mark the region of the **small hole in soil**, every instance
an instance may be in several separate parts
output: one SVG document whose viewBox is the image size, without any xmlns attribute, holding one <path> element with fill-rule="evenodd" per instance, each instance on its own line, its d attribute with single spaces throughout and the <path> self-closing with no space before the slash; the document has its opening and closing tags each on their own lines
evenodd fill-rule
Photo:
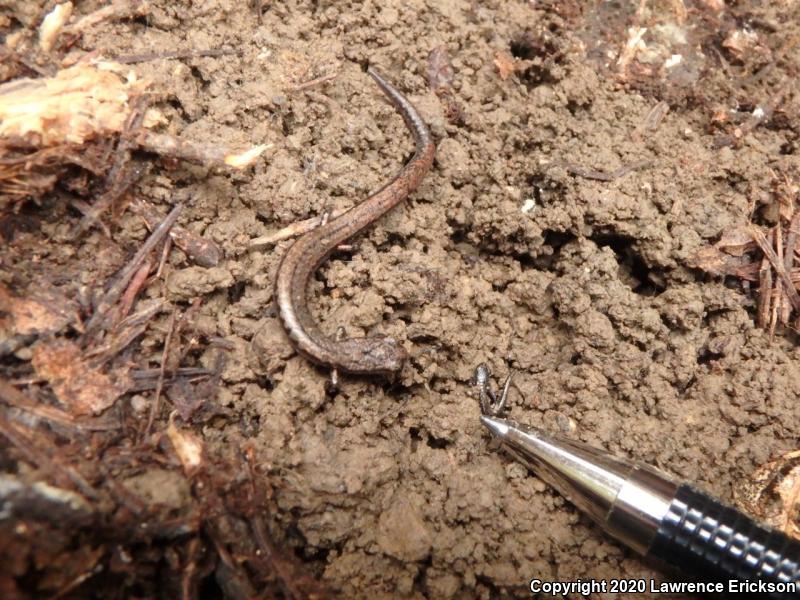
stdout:
<svg viewBox="0 0 800 600">
<path fill-rule="evenodd" d="M 558 50 L 554 41 L 555 39 L 550 33 L 544 31 L 535 33 L 530 31 L 526 31 L 519 34 L 512 39 L 509 45 L 510 52 L 514 57 L 525 60 L 537 58 L 546 58 L 557 53 Z"/>
<path fill-rule="evenodd" d="M 410 443 L 412 453 L 416 451 L 422 439 L 419 428 L 415 427 L 409 427 L 409 434 L 411 438 L 411 445 Z"/>
<path fill-rule="evenodd" d="M 524 60 L 529 60 L 533 62 L 521 75 L 521 79 L 530 86 L 535 86 L 545 82 L 555 80 L 551 71 L 553 66 L 559 62 L 563 55 L 556 42 L 556 38 L 551 31 L 542 30 L 536 32 L 526 31 L 514 37 L 509 44 L 509 49 L 512 56 Z"/>
<path fill-rule="evenodd" d="M 545 230 L 544 235 L 544 245 L 550 246 L 553 250 L 554 254 L 563 247 L 567 243 L 576 239 L 574 235 L 568 232 L 564 232 L 549 230 Z"/>
<path fill-rule="evenodd" d="M 404 236 L 399 233 L 392 231 L 393 232 L 388 232 L 387 236 L 387 240 L 386 244 L 390 246 L 398 245 L 402 246 L 405 239 Z"/>
<path fill-rule="evenodd" d="M 256 220 L 260 223 L 266 225 L 271 226 L 274 222 L 274 218 L 270 217 L 268 217 L 265 215 L 257 212 L 255 215 Z"/>
<path fill-rule="evenodd" d="M 663 287 L 656 284 L 650 276 L 651 270 L 633 248 L 634 240 L 625 236 L 609 234 L 598 234 L 590 237 L 599 247 L 608 247 L 617 255 L 617 259 L 620 265 L 624 282 L 629 285 L 634 293 L 647 296 L 655 296 L 664 291 Z"/>
<path fill-rule="evenodd" d="M 166 103 L 170 106 L 179 114 L 185 119 L 190 120 L 190 119 L 183 104 L 177 99 L 169 99 Z"/>
<path fill-rule="evenodd" d="M 707 348 L 703 348 L 698 352 L 697 359 L 697 364 L 707 364 L 717 360 L 721 359 L 724 355 L 720 353 L 710 352 Z"/>
<path fill-rule="evenodd" d="M 199 81 L 201 85 L 201 88 L 205 88 L 208 84 L 201 71 L 196 67 L 191 67 L 190 70 L 192 77 Z"/>
<path fill-rule="evenodd" d="M 9 214 L 0 219 L 0 236 L 5 242 L 9 242 L 13 241 L 17 233 L 28 233 L 36 231 L 40 226 L 40 221 L 35 217 L 21 213 L 16 214 Z"/>
<path fill-rule="evenodd" d="M 487 576 L 483 575 L 476 575 L 476 581 L 487 588 L 490 592 L 489 597 L 500 597 L 500 590 L 495 584 L 492 579 Z"/>
<path fill-rule="evenodd" d="M 261 376 L 256 378 L 257 385 L 263 389 L 269 391 L 274 391 L 275 385 L 272 379 L 266 376 Z"/>
<path fill-rule="evenodd" d="M 541 255 L 534 261 L 537 268 L 545 270 L 552 270 L 554 264 L 560 256 L 562 248 L 567 244 L 575 240 L 576 236 L 568 232 L 562 232 L 549 230 L 545 230 L 543 246 L 548 246 L 552 249 L 550 253 Z"/>
<path fill-rule="evenodd" d="M 419 569 L 417 574 L 414 579 L 414 589 L 419 592 L 423 592 L 425 589 L 425 579 L 427 574 L 427 570 L 432 567 L 433 561 L 432 556 L 428 555 L 421 563 L 417 563 Z"/>
<path fill-rule="evenodd" d="M 524 34 L 511 41 L 510 46 L 510 51 L 513 56 L 520 59 L 531 59 L 537 56 L 536 49 L 532 43 L 528 34 Z"/>
<path fill-rule="evenodd" d="M 492 282 L 491 285 L 494 292 L 500 293 L 504 293 L 506 290 L 510 282 L 506 281 L 500 282 Z"/>
<path fill-rule="evenodd" d="M 677 386 L 677 388 L 681 394 L 686 394 L 692 387 L 697 381 L 696 376 L 692 376 L 686 384 Z"/>
<path fill-rule="evenodd" d="M 304 563 L 322 562 L 322 563 L 326 562 L 329 555 L 334 548 L 323 548 L 299 547 L 295 547 L 294 552 L 295 556 Z"/>
<path fill-rule="evenodd" d="M 566 192 L 566 188 L 562 183 L 554 181 L 548 176 L 546 171 L 530 175 L 526 180 L 530 190 L 530 196 L 535 202 L 536 207 L 550 205 L 555 200 L 563 198 Z"/>
<path fill-rule="evenodd" d="M 149 15 L 146 14 L 142 15 L 136 16 L 128 21 L 145 27 L 150 27 L 150 19 Z"/>
<path fill-rule="evenodd" d="M 293 134 L 293 130 L 295 122 L 295 119 L 293 115 L 289 110 L 281 117 L 280 123 L 283 135 L 288 137 Z"/>
<path fill-rule="evenodd" d="M 246 288 L 246 284 L 243 280 L 235 283 L 228 288 L 228 298 L 230 303 L 233 304 L 237 303 L 241 299 L 244 294 Z"/>
<path fill-rule="evenodd" d="M 429 434 L 427 440 L 427 445 L 432 448 L 437 449 L 443 449 L 450 445 L 451 442 L 447 440 L 442 438 L 438 438 Z"/>
<path fill-rule="evenodd" d="M 469 243 L 466 231 L 457 224 L 453 222 L 454 223 L 450 223 L 452 232 L 450 235 L 451 242 L 455 245 L 465 243 Z"/>
<path fill-rule="evenodd" d="M 241 419 L 240 419 L 238 424 L 240 432 L 245 438 L 255 438 L 261 429 L 260 424 L 260 417 L 257 415 L 248 415 Z"/>
</svg>

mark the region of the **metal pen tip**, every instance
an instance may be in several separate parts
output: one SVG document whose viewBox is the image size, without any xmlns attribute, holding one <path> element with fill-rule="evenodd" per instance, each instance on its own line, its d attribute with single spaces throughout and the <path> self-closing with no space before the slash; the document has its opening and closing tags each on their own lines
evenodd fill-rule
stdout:
<svg viewBox="0 0 800 600">
<path fill-rule="evenodd" d="M 661 519 L 668 509 L 676 485 L 660 475 L 654 475 L 653 469 L 617 457 L 581 442 L 549 433 L 541 429 L 482 414 L 481 421 L 501 442 L 504 449 L 528 467 L 540 478 L 551 485 L 613 535 L 642 554 L 646 553 Z M 651 483 L 656 479 L 662 482 L 656 491 L 640 482 Z"/>
<path fill-rule="evenodd" d="M 489 430 L 494 435 L 503 438 L 507 436 L 509 431 L 509 424 L 504 420 L 485 415 L 480 416 L 481 421 Z"/>
</svg>

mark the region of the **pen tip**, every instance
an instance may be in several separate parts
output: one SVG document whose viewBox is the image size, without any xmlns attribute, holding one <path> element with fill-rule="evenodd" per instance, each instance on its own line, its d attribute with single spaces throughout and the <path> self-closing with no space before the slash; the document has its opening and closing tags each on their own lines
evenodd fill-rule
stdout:
<svg viewBox="0 0 800 600">
<path fill-rule="evenodd" d="M 494 435 L 500 437 L 504 437 L 508 434 L 509 428 L 508 423 L 500 419 L 485 415 L 480 416 L 481 421 L 490 431 Z"/>
</svg>

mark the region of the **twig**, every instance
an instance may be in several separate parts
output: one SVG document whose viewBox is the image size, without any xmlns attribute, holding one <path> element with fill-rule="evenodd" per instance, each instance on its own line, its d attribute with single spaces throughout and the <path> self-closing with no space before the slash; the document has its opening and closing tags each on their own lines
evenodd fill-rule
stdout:
<svg viewBox="0 0 800 600">
<path fill-rule="evenodd" d="M 798 233 L 800 233 L 800 209 L 793 214 L 793 215 L 789 225 L 784 253 L 784 265 L 787 272 L 791 273 L 794 263 L 797 240 Z"/>
<path fill-rule="evenodd" d="M 213 166 L 222 165 L 235 168 L 243 168 L 248 166 L 260 156 L 263 151 L 270 148 L 273 144 L 261 144 L 241 153 L 234 153 L 227 148 L 214 146 L 194 141 L 181 139 L 168 134 L 153 132 L 145 128 L 141 128 L 130 134 L 131 140 L 142 149 L 164 156 L 172 157 L 203 165 L 209 165 Z"/>
<path fill-rule="evenodd" d="M 251 498 L 254 506 L 248 520 L 254 537 L 256 541 L 261 555 L 271 566 L 277 576 L 278 583 L 286 596 L 291 599 L 299 599 L 305 597 L 293 585 L 295 577 L 285 568 L 281 560 L 276 560 L 276 549 L 269 535 L 265 524 L 258 507 L 263 506 L 265 502 L 261 488 L 256 483 L 257 479 L 253 463 L 252 449 L 248 448 L 244 453 L 248 470 L 248 480 L 251 490 Z"/>
<path fill-rule="evenodd" d="M 35 443 L 15 425 L 6 421 L 0 412 L 0 435 L 5 436 L 23 455 L 28 461 L 47 471 L 53 477 L 60 487 L 76 487 L 86 498 L 95 499 L 99 496 L 95 490 L 71 465 L 57 464 L 56 460 L 42 449 L 37 447 Z"/>
<path fill-rule="evenodd" d="M 125 328 L 132 327 L 150 321 L 154 315 L 158 314 L 169 303 L 164 299 L 158 299 L 156 300 L 148 301 L 146 306 L 122 320 L 116 327 L 117 330 L 121 330 Z"/>
<path fill-rule="evenodd" d="M 55 423 L 61 426 L 74 429 L 76 426 L 75 418 L 70 414 L 58 408 L 37 403 L 6 381 L 0 379 L 0 400 L 20 410 L 27 412 L 52 423 Z"/>
<path fill-rule="evenodd" d="M 795 281 L 794 276 L 793 269 L 797 247 L 797 238 L 800 231 L 800 210 L 796 210 L 791 219 L 788 230 L 786 246 L 784 253 L 784 262 L 786 270 L 793 282 Z M 795 329 L 800 328 L 800 315 L 798 315 L 795 324 Z"/>
<path fill-rule="evenodd" d="M 162 247 L 161 255 L 158 266 L 156 272 L 153 277 L 153 281 L 158 280 L 161 276 L 165 265 L 172 247 L 172 237 L 168 237 Z"/>
<path fill-rule="evenodd" d="M 119 309 L 115 317 L 115 321 L 114 325 L 127 316 L 134 302 L 136 297 L 141 290 L 147 280 L 147 277 L 152 266 L 149 260 L 145 260 L 141 267 L 137 270 L 132 279 L 130 284 L 121 299 Z"/>
<path fill-rule="evenodd" d="M 58 600 L 71 592 L 94 575 L 100 572 L 102 568 L 98 569 L 98 562 L 103 552 L 99 551 L 93 558 L 93 562 L 90 568 L 86 569 L 81 573 L 75 577 L 60 589 L 56 593 L 49 597 L 49 600 Z"/>
<path fill-rule="evenodd" d="M 213 522 L 208 522 L 205 528 L 208 536 L 212 542 L 221 562 L 217 567 L 217 580 L 223 589 L 225 598 L 244 599 L 256 598 L 257 594 L 245 571 L 233 558 L 228 550 L 220 539 L 221 535 L 219 529 Z"/>
<path fill-rule="evenodd" d="M 168 329 L 164 344 L 160 366 L 159 375 L 153 400 L 145 431 L 145 437 L 149 436 L 155 417 L 158 411 L 161 393 L 163 388 L 167 361 L 170 349 L 170 345 L 173 335 L 177 313 L 177 307 L 172 313 L 169 322 Z"/>
<path fill-rule="evenodd" d="M 181 367 L 172 372 L 173 377 L 195 377 L 210 376 L 214 374 L 214 372 L 208 369 L 201 367 Z M 145 380 L 158 377 L 161 369 L 140 369 L 130 373 L 131 378 L 135 380 Z"/>
<path fill-rule="evenodd" d="M 116 62 L 122 64 L 132 64 L 164 59 L 183 59 L 199 57 L 217 57 L 240 54 L 240 50 L 228 49 L 210 49 L 206 50 L 177 51 L 163 52 L 157 52 L 119 56 L 113 59 Z"/>
<path fill-rule="evenodd" d="M 338 73 L 331 73 L 333 74 L 324 75 L 308 81 L 290 87 L 287 91 L 289 93 L 295 93 L 307 90 L 314 87 L 327 83 L 333 80 L 337 77 Z"/>
<path fill-rule="evenodd" d="M 289 225 L 274 233 L 254 239 L 249 242 L 249 247 L 253 248 L 266 246 L 303 234 L 320 226 L 327 220 L 334 219 L 348 211 L 346 209 L 338 209 L 327 213 L 301 221 L 297 221 Z"/>
<path fill-rule="evenodd" d="M 800 297 L 787 272 L 784 266 L 784 262 L 778 257 L 773 248 L 766 239 L 763 233 L 755 226 L 751 224 L 748 228 L 751 235 L 769 261 L 773 268 L 781 279 L 786 289 L 786 292 L 794 310 L 800 312 Z"/>
<path fill-rule="evenodd" d="M 100 471 L 103 475 L 105 486 L 110 492 L 114 499 L 127 508 L 133 515 L 140 516 L 146 513 L 148 507 L 140 497 L 116 480 L 111 472 L 108 470 L 103 462 L 98 462 L 98 466 Z"/>
<path fill-rule="evenodd" d="M 176 221 L 184 205 L 178 203 L 157 228 L 156 227 L 148 238 L 126 267 L 122 269 L 114 283 L 99 301 L 93 315 L 86 326 L 87 334 L 95 332 L 103 323 L 108 312 L 115 304 L 133 276 L 149 253 L 158 243 L 162 241 Z"/>
<path fill-rule="evenodd" d="M 562 166 L 568 173 L 588 179 L 610 182 L 638 169 L 647 167 L 653 164 L 653 160 L 642 160 L 619 168 L 609 173 L 589 169 L 576 164 L 561 162 L 553 163 L 553 166 Z"/>
<path fill-rule="evenodd" d="M 74 34 L 79 34 L 103 21 L 116 19 L 117 20 L 133 17 L 146 15 L 149 11 L 149 4 L 144 0 L 114 0 L 109 4 L 81 18 L 73 25 L 65 28 L 65 33 Z"/>
<path fill-rule="evenodd" d="M 750 75 L 740 82 L 740 87 L 757 83 L 773 70 L 776 65 L 782 60 L 786 53 L 794 48 L 800 40 L 800 36 L 795 35 L 785 42 L 781 48 L 774 54 L 772 60 L 758 71 Z"/>
<path fill-rule="evenodd" d="M 782 281 L 779 278 L 774 284 L 773 288 L 768 291 L 770 295 L 771 309 L 769 320 L 769 336 L 772 341 L 781 311 L 781 307 L 783 299 Z M 772 243 L 776 246 L 778 256 L 782 256 L 782 241 L 780 233 L 780 224 L 771 231 Z"/>
<path fill-rule="evenodd" d="M 199 555 L 200 545 L 200 538 L 194 537 L 188 542 L 187 553 L 187 563 L 183 570 L 183 574 L 181 580 L 181 596 L 182 600 L 191 600 L 197 597 L 195 577 L 197 573 L 197 559 Z"/>
<path fill-rule="evenodd" d="M 757 313 L 756 317 L 757 325 L 762 329 L 766 328 L 769 321 L 769 315 L 772 290 L 772 272 L 766 257 L 763 257 L 759 270 L 759 293 L 757 303 Z"/>
<path fill-rule="evenodd" d="M 791 308 L 788 302 L 786 302 L 783 282 L 777 281 L 775 287 L 775 306 L 773 310 L 773 320 L 770 331 L 770 335 L 773 336 L 776 325 L 779 319 L 782 325 L 788 324 L 791 312 Z M 779 224 L 774 230 L 773 234 L 777 257 L 778 256 L 783 259 L 784 268 L 787 273 L 791 273 L 789 269 L 785 269 L 786 256 L 784 250 L 783 235 L 782 226 Z"/>
<path fill-rule="evenodd" d="M 147 329 L 147 323 L 126 326 L 120 327 L 115 330 L 114 334 L 105 339 L 103 344 L 92 348 L 85 352 L 85 357 L 92 360 L 88 363 L 94 368 L 98 368 L 103 364 L 121 352 Z"/>
<path fill-rule="evenodd" d="M 77 209 L 82 214 L 84 218 L 95 219 L 95 210 L 90 204 L 78 198 L 70 198 L 69 201 L 70 205 Z M 108 226 L 100 220 L 99 225 L 103 233 L 107 237 L 111 238 L 111 232 Z"/>
<path fill-rule="evenodd" d="M 198 297 L 194 299 L 191 305 L 184 313 L 178 321 L 175 330 L 175 335 L 181 335 L 187 324 L 195 320 L 202 305 L 202 299 Z M 185 359 L 187 355 L 198 342 L 197 336 L 194 336 L 179 355 L 175 368 Z"/>
</svg>

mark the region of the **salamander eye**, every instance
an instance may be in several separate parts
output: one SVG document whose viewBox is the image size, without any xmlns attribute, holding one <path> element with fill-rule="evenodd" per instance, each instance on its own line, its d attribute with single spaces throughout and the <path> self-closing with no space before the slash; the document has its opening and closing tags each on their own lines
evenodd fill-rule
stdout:
<svg viewBox="0 0 800 600">
<path fill-rule="evenodd" d="M 372 342 L 367 349 L 370 361 L 382 365 L 382 370 L 389 372 L 399 371 L 402 367 L 407 357 L 407 353 L 397 340 L 387 337 L 381 338 L 372 338 Z"/>
</svg>

